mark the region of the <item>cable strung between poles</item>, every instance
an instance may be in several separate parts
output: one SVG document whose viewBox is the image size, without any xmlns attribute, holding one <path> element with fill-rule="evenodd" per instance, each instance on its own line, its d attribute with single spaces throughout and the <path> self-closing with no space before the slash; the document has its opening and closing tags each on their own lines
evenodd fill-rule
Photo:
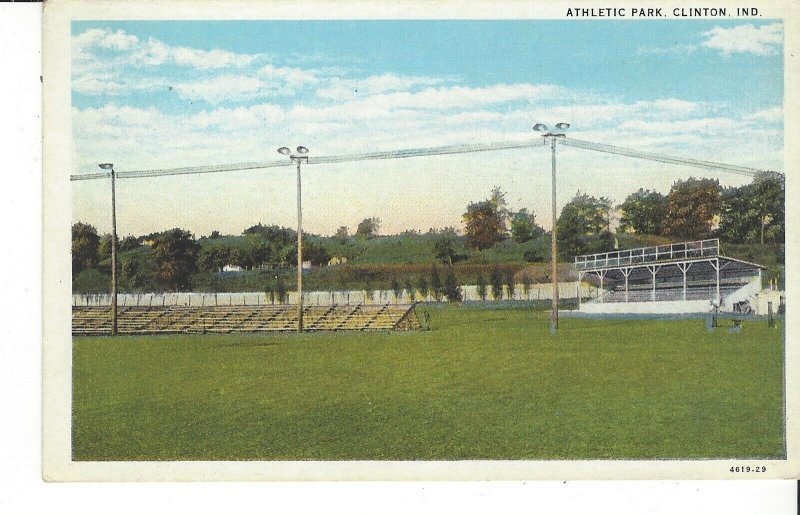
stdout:
<svg viewBox="0 0 800 515">
<path fill-rule="evenodd" d="M 395 159 L 456 154 L 536 147 L 543 145 L 537 140 L 530 141 L 502 142 L 483 144 L 468 144 L 400 150 L 324 156 L 309 156 L 307 164 L 327 164 L 375 160 Z M 578 148 L 671 164 L 676 164 L 702 168 L 719 170 L 741 175 L 752 176 L 765 171 L 752 168 L 641 151 L 575 139 L 566 137 L 560 140 L 562 144 Z M 229 172 L 292 166 L 291 162 L 281 161 L 237 163 L 232 164 L 145 170 L 115 172 L 118 179 L 155 177 Z M 71 174 L 70 181 L 90 180 L 108 178 L 108 173 Z"/>
<path fill-rule="evenodd" d="M 645 152 L 606 144 L 602 144 L 571 138 L 564 138 L 558 143 L 569 146 L 606 153 L 671 164 L 687 165 L 700 168 L 721 170 L 731 173 L 753 177 L 759 173 L 767 171 L 753 168 L 708 161 L 699 160 L 668 155 L 650 152 Z"/>
</svg>

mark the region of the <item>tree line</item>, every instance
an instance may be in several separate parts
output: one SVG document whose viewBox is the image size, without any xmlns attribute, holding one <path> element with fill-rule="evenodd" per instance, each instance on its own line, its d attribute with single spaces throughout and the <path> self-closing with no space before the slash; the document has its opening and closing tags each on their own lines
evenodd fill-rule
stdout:
<svg viewBox="0 0 800 515">
<path fill-rule="evenodd" d="M 785 180 L 782 174 L 767 172 L 756 175 L 750 183 L 736 187 L 721 187 L 716 179 L 697 178 L 675 181 L 667 195 L 647 189 L 638 189 L 617 205 L 610 199 L 579 192 L 563 207 L 557 220 L 560 261 L 567 261 L 574 255 L 614 250 L 626 232 L 668 241 L 691 240 L 718 237 L 727 243 L 783 244 L 785 236 Z M 184 291 L 192 288 L 192 281 L 206 282 L 205 287 L 216 288 L 217 274 L 226 264 L 248 268 L 267 266 L 279 270 L 293 267 L 296 261 L 296 232 L 288 228 L 260 223 L 247 228 L 237 237 L 221 236 L 217 230 L 199 240 L 189 231 L 178 228 L 137 237 L 127 236 L 118 241 L 120 286 L 123 290 Z M 462 236 L 453 228 L 429 231 L 425 237 L 434 238 L 431 258 L 443 266 L 439 279 L 428 273 L 425 281 L 445 283 L 452 266 L 466 259 L 482 264 L 484 252 L 509 239 L 515 246 L 514 261 L 538 262 L 549 260 L 550 233 L 540 226 L 532 209 L 511 209 L 502 190 L 494 187 L 487 199 L 469 203 L 462 217 L 464 232 Z M 110 272 L 111 235 L 100 235 L 93 226 L 79 222 L 72 226 L 72 270 L 77 292 L 99 290 L 95 285 L 107 283 Z M 352 240 L 366 241 L 376 237 L 382 221 L 373 217 L 360 221 L 353 237 L 344 225 L 329 239 L 311 234 L 304 240 L 304 259 L 316 266 L 327 264 L 333 252 L 353 252 Z M 423 235 L 416 231 L 407 231 L 396 237 L 402 240 Z M 432 294 L 456 297 L 455 291 L 445 294 L 442 286 L 433 288 Z M 498 284 L 498 277 L 478 278 L 487 285 Z M 507 260 L 507 244 L 493 259 Z M 341 289 L 347 288 L 345 271 L 340 269 Z"/>
<path fill-rule="evenodd" d="M 607 197 L 598 198 L 579 191 L 562 209 L 556 221 L 560 258 L 564 260 L 580 254 L 605 252 L 615 249 L 617 234 L 624 233 L 658 236 L 674 241 L 696 240 L 717 237 L 728 243 L 766 243 L 783 244 L 785 236 L 785 176 L 776 172 L 759 172 L 750 183 L 736 187 L 721 187 L 717 179 L 692 177 L 674 182 L 667 195 L 645 188 L 628 195 L 619 206 Z M 510 238 L 519 243 L 541 238 L 550 238 L 550 234 L 536 223 L 535 215 L 525 208 L 513 213 L 507 206 L 504 193 L 496 187 L 487 200 L 469 203 L 463 216 L 467 244 L 480 252 Z M 526 261 L 540 261 L 546 257 L 541 253 L 526 257 Z M 618 225 L 614 227 L 614 217 L 621 214 Z"/>
</svg>

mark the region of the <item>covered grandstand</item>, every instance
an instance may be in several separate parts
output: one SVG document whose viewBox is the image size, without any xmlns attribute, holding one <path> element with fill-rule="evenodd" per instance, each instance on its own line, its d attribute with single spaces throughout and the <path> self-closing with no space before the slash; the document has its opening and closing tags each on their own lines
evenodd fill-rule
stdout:
<svg viewBox="0 0 800 515">
<path fill-rule="evenodd" d="M 581 304 L 579 310 L 588 313 L 699 313 L 717 310 L 728 312 L 749 311 L 761 291 L 761 275 L 763 266 L 722 255 L 718 238 L 576 256 L 574 267 L 579 282 L 590 277 L 598 282 L 601 293 L 596 299 Z"/>
</svg>

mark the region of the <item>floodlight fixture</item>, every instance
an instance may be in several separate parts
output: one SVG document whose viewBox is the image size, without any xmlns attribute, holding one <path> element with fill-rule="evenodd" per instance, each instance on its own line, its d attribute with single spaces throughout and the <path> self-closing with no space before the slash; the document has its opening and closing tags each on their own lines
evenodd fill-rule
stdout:
<svg viewBox="0 0 800 515">
<path fill-rule="evenodd" d="M 98 165 L 100 168 L 106 170 L 114 168 L 112 163 L 103 163 Z"/>
<path fill-rule="evenodd" d="M 544 132 L 548 131 L 548 129 L 546 125 L 541 123 L 538 123 L 533 126 L 533 130 L 539 132 Z"/>
<path fill-rule="evenodd" d="M 569 128 L 570 126 L 570 124 L 568 123 L 562 122 L 557 124 L 556 123 L 556 128 L 560 130 L 565 130 Z"/>
<path fill-rule="evenodd" d="M 277 149 L 277 152 L 283 155 L 289 155 L 291 154 L 291 150 L 287 147 L 279 147 L 281 148 Z"/>
<path fill-rule="evenodd" d="M 302 154 L 306 154 L 309 152 L 308 148 L 307 148 L 303 146 L 298 146 L 296 149 L 297 153 Z"/>
</svg>

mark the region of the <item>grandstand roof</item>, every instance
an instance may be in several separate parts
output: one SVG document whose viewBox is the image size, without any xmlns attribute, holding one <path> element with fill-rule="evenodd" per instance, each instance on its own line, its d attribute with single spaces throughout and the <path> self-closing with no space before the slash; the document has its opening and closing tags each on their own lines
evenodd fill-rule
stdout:
<svg viewBox="0 0 800 515">
<path fill-rule="evenodd" d="M 709 239 L 630 249 L 594 254 L 575 256 L 574 267 L 578 272 L 586 272 L 624 270 L 631 270 L 632 278 L 637 272 L 633 269 L 642 269 L 642 273 L 649 274 L 646 268 L 672 264 L 678 265 L 691 264 L 691 266 L 704 268 L 710 266 L 712 262 L 719 262 L 720 266 L 730 272 L 741 271 L 751 271 L 755 269 L 765 269 L 762 265 L 722 255 L 718 239 Z M 669 275 L 669 271 L 665 269 L 662 275 Z"/>
</svg>

